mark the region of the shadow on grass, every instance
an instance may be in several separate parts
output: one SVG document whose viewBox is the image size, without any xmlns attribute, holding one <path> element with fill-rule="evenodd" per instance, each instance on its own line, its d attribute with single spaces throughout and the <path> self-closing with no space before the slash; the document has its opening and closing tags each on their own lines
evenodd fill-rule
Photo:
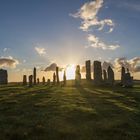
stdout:
<svg viewBox="0 0 140 140">
<path fill-rule="evenodd" d="M 140 138 L 140 134 L 139 136 L 138 131 L 140 128 L 140 118 L 139 120 L 140 114 L 140 102 L 138 103 L 133 102 L 133 104 L 125 95 L 121 94 L 118 94 L 112 91 L 112 89 L 107 91 L 105 89 L 103 90 L 99 90 L 98 88 L 94 88 L 90 89 L 91 88 L 85 88 L 81 86 L 77 87 L 77 89 L 80 93 L 83 98 L 85 98 L 90 105 L 95 109 L 97 113 L 97 117 L 96 122 L 98 125 L 96 125 L 96 129 L 100 129 L 99 130 L 96 135 L 100 135 L 102 132 L 103 137 L 105 138 L 110 135 L 115 138 L 114 139 L 118 138 L 119 139 L 136 139 Z"/>
<path fill-rule="evenodd" d="M 136 107 L 136 109 L 139 109 L 140 105 L 139 103 L 130 104 L 132 99 L 131 96 L 128 96 L 118 91 L 122 90 L 115 91 L 111 88 L 103 88 L 88 86 L 70 87 L 62 87 L 56 86 L 54 87 L 38 86 L 32 88 L 20 87 L 16 89 L 17 87 L 0 90 L 4 93 L 0 94 L 0 139 L 5 140 L 24 140 L 22 139 L 31 140 L 94 140 L 140 140 L 140 135 L 138 130 L 140 130 L 140 116 L 139 112 L 135 113 L 131 108 Z M 5 98 L 3 101 L 1 99 Z"/>
</svg>

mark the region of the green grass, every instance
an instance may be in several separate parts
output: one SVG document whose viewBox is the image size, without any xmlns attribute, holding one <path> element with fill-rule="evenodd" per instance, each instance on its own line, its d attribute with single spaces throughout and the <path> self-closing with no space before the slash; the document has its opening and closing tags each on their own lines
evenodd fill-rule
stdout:
<svg viewBox="0 0 140 140">
<path fill-rule="evenodd" d="M 50 87 L 40 85 L 35 87 L 30 88 L 26 87 L 13 85 L 5 86 L 0 87 L 0 140 L 139 140 L 140 138 L 140 85 L 136 85 L 133 89 L 127 89 L 119 87 L 96 87 L 87 83 L 85 83 L 80 86 L 76 87 L 73 85 L 65 87 L 50 86 Z"/>
</svg>

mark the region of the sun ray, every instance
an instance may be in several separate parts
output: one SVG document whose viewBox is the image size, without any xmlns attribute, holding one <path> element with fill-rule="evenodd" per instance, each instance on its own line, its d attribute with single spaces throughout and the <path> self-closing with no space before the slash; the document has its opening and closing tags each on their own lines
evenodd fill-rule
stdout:
<svg viewBox="0 0 140 140">
<path fill-rule="evenodd" d="M 66 68 L 66 72 L 67 80 L 75 79 L 75 65 L 73 64 L 69 64 Z"/>
</svg>

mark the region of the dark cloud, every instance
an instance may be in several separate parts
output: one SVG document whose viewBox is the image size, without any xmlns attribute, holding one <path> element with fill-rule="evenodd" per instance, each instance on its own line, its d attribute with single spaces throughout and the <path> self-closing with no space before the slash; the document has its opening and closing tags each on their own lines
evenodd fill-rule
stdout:
<svg viewBox="0 0 140 140">
<path fill-rule="evenodd" d="M 119 71 L 120 71 L 122 66 L 129 69 L 131 72 L 140 72 L 140 57 L 136 57 L 132 59 L 128 60 L 127 59 L 123 57 L 124 58 L 117 58 L 115 61 L 115 68 Z"/>
<path fill-rule="evenodd" d="M 55 63 L 53 63 L 49 65 L 44 71 L 48 72 L 49 71 L 56 71 L 57 64 Z M 59 66 L 59 71 L 61 71 L 65 68 L 60 67 Z"/>
<path fill-rule="evenodd" d="M 47 72 L 48 71 L 55 71 L 57 66 L 57 64 L 55 63 L 50 64 L 48 67 L 45 68 L 47 69 L 43 70 Z"/>
<path fill-rule="evenodd" d="M 2 57 L 4 58 L 0 58 L 0 67 L 6 67 L 15 68 L 17 64 L 19 64 L 18 60 L 11 58 L 13 57 L 6 58 Z"/>
<path fill-rule="evenodd" d="M 102 65 L 102 68 L 105 70 L 107 70 L 109 66 L 113 68 L 115 67 L 109 62 L 104 61 Z"/>
<path fill-rule="evenodd" d="M 140 66 L 136 66 L 138 67 L 135 67 L 135 72 L 140 72 Z"/>
</svg>

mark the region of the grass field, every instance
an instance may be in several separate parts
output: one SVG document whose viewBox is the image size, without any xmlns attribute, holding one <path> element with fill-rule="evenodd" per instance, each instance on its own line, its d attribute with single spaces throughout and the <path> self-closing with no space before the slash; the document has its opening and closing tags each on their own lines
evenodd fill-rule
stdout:
<svg viewBox="0 0 140 140">
<path fill-rule="evenodd" d="M 107 87 L 96 87 L 88 84 L 84 84 L 78 87 L 72 86 L 62 87 L 54 86 L 44 86 L 42 85 L 30 88 L 21 86 L 16 86 L 12 85 L 0 87 L 0 140 L 140 140 L 140 85 L 136 85 L 133 89 L 127 89 L 119 87 L 115 87 L 111 88 Z"/>
</svg>

